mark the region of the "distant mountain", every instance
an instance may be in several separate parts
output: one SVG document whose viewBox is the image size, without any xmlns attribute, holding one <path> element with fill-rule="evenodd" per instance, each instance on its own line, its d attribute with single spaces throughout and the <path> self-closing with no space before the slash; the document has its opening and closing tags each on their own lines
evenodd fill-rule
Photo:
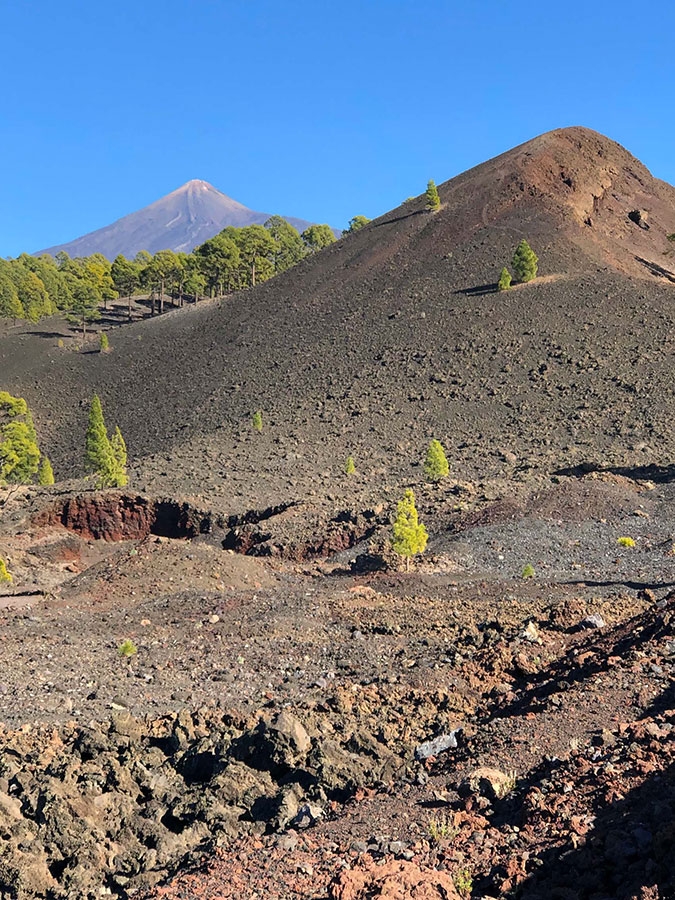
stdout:
<svg viewBox="0 0 675 900">
<path fill-rule="evenodd" d="M 39 251 L 36 255 L 44 253 L 54 255 L 63 250 L 72 257 L 87 256 L 97 252 L 112 260 L 120 253 L 132 259 L 141 249 L 152 253 L 164 249 L 187 252 L 228 226 L 242 227 L 253 224 L 262 224 L 270 217 L 269 213 L 254 211 L 222 193 L 205 181 L 191 180 L 181 187 L 149 205 L 106 226 L 69 242 Z M 284 217 L 301 232 L 312 223 L 293 217 Z"/>
</svg>

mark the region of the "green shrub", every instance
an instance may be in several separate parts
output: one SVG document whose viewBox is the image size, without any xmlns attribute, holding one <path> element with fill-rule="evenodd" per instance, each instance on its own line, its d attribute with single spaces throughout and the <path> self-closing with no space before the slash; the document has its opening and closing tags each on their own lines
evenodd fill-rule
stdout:
<svg viewBox="0 0 675 900">
<path fill-rule="evenodd" d="M 453 880 L 458 892 L 462 894 L 470 895 L 473 888 L 473 881 L 470 870 L 467 868 L 460 868 L 454 875 Z"/>
<path fill-rule="evenodd" d="M 498 292 L 509 290 L 511 288 L 512 280 L 510 273 L 506 267 L 504 267 L 501 272 L 497 287 Z"/>
<path fill-rule="evenodd" d="M 255 431 L 262 432 L 263 428 L 263 422 L 262 411 L 258 410 L 253 413 L 252 418 L 252 425 Z"/>
<path fill-rule="evenodd" d="M 513 255 L 512 266 L 517 277 L 520 282 L 528 282 L 532 280 L 536 277 L 538 268 L 538 258 L 526 240 L 522 239 Z"/>
<path fill-rule="evenodd" d="M 350 455 L 346 460 L 345 469 L 345 474 L 350 475 L 355 474 L 356 470 L 355 462 L 353 456 Z"/>
<path fill-rule="evenodd" d="M 429 819 L 427 827 L 427 831 L 431 839 L 438 843 L 443 840 L 450 840 L 457 836 L 458 832 L 458 828 L 454 826 L 449 818 L 443 813 Z"/>
<path fill-rule="evenodd" d="M 428 447 L 424 467 L 425 477 L 430 481 L 437 482 L 449 475 L 449 465 L 442 445 L 440 441 L 432 439 Z"/>
<path fill-rule="evenodd" d="M 626 548 L 632 548 L 636 546 L 636 542 L 633 538 L 626 536 L 622 536 L 617 539 L 618 546 L 619 545 Z"/>
<path fill-rule="evenodd" d="M 535 577 L 535 571 L 534 567 L 530 564 L 526 564 L 522 571 L 522 579 L 529 579 Z"/>
<path fill-rule="evenodd" d="M 107 334 L 101 331 L 99 340 L 100 352 L 107 352 L 109 349 L 109 340 Z"/>
</svg>

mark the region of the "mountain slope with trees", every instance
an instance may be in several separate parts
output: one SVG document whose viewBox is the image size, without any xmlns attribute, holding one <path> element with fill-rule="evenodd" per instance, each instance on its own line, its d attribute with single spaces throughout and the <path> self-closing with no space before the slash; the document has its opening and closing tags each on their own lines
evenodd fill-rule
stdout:
<svg viewBox="0 0 675 900">
<path fill-rule="evenodd" d="M 488 477 L 515 470 L 554 469 L 589 462 L 604 465 L 669 464 L 675 454 L 671 424 L 675 409 L 667 351 L 675 323 L 674 288 L 667 235 L 675 232 L 675 189 L 653 178 L 625 149 L 592 131 L 574 127 L 545 135 L 438 186 L 441 208 L 428 213 L 424 193 L 300 262 L 270 281 L 220 302 L 119 329 L 112 354 L 64 355 L 40 339 L 20 335 L 0 345 L 0 358 L 7 389 L 28 399 L 50 454 L 61 470 L 79 471 L 81 453 L 72 435 L 83 431 L 86 406 L 95 390 L 128 441 L 131 477 L 143 485 L 197 495 L 208 489 L 229 505 L 300 493 L 308 483 L 328 491 L 350 454 L 365 478 L 405 479 L 433 437 L 443 441 L 455 477 Z M 496 281 L 524 239 L 538 257 L 538 277 L 498 294 Z M 264 413 L 265 433 L 256 436 L 249 423 L 254 410 Z"/>
</svg>

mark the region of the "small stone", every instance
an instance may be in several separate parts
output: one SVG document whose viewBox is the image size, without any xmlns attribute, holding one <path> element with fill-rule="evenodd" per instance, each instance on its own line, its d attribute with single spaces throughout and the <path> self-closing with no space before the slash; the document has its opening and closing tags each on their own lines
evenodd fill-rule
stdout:
<svg viewBox="0 0 675 900">
<path fill-rule="evenodd" d="M 521 634 L 521 638 L 529 642 L 536 643 L 540 642 L 539 630 L 533 621 L 529 621 L 527 625 Z"/>
<path fill-rule="evenodd" d="M 598 614 L 592 614 L 585 617 L 580 624 L 582 629 L 598 629 L 606 627 L 606 624 L 602 616 Z"/>
<path fill-rule="evenodd" d="M 296 833 L 290 830 L 289 832 L 280 836 L 276 842 L 276 846 L 281 850 L 285 852 L 292 852 L 296 849 L 298 842 L 298 837 Z"/>
<path fill-rule="evenodd" d="M 209 618 L 209 623 L 212 624 L 216 624 L 220 621 L 220 617 L 216 614 L 212 614 Z"/>
<path fill-rule="evenodd" d="M 442 734 L 431 740 L 418 745 L 415 749 L 415 758 L 420 761 L 439 754 L 448 750 L 457 748 L 457 735 L 462 729 L 457 729 L 451 732 Z"/>
</svg>

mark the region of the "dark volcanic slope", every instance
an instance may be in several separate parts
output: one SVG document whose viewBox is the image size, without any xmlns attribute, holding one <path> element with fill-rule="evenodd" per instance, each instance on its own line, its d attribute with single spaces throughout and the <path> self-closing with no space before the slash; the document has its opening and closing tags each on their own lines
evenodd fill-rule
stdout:
<svg viewBox="0 0 675 900">
<path fill-rule="evenodd" d="M 675 456 L 671 362 L 675 292 L 672 273 L 656 276 L 657 267 L 671 266 L 665 234 L 675 231 L 675 189 L 655 179 L 619 145 L 583 128 L 548 133 L 440 186 L 443 209 L 435 216 L 424 211 L 423 197 L 407 203 L 269 283 L 217 305 L 205 305 L 118 330 L 112 337 L 114 352 L 108 355 L 63 353 L 51 342 L 20 334 L 0 344 L 3 387 L 27 397 L 61 473 L 78 470 L 88 401 L 94 389 L 100 393 L 110 422 L 119 422 L 149 487 L 219 494 L 226 505 L 245 497 L 296 494 L 309 479 L 330 491 L 348 453 L 354 453 L 360 473 L 407 479 L 431 435 L 446 442 L 460 478 L 577 464 L 583 461 L 620 465 L 671 462 Z M 540 280 L 498 296 L 490 290 L 521 236 L 528 239 L 540 257 Z M 267 428 L 261 437 L 250 432 L 249 416 L 255 408 L 263 409 Z M 643 210 L 639 225 L 628 216 L 634 209 Z"/>
<path fill-rule="evenodd" d="M 228 226 L 240 227 L 265 222 L 271 214 L 254 211 L 225 195 L 205 181 L 193 180 L 144 208 L 128 215 L 109 225 L 64 244 L 52 247 L 40 252 L 54 255 L 63 250 L 73 257 L 86 256 L 97 252 L 112 260 L 120 253 L 132 259 L 141 249 L 153 253 L 162 249 L 187 252 Z M 288 221 L 302 231 L 311 223 L 289 216 Z"/>
</svg>

